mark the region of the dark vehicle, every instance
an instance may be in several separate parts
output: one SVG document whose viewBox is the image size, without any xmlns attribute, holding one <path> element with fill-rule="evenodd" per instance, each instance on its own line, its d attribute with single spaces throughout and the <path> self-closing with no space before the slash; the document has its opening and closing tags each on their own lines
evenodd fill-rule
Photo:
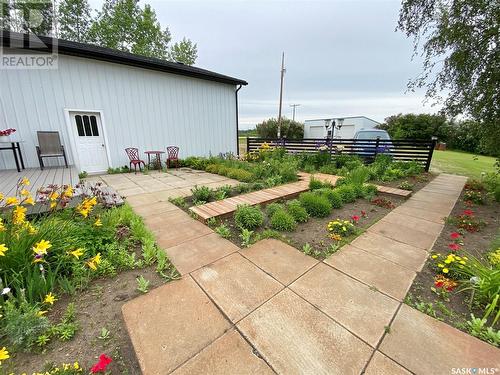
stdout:
<svg viewBox="0 0 500 375">
<path fill-rule="evenodd" d="M 383 130 L 373 129 L 365 130 L 361 129 L 354 136 L 355 149 L 357 154 L 362 157 L 366 159 L 374 159 L 377 154 L 391 154 L 392 144 L 391 139 L 387 131 Z"/>
</svg>

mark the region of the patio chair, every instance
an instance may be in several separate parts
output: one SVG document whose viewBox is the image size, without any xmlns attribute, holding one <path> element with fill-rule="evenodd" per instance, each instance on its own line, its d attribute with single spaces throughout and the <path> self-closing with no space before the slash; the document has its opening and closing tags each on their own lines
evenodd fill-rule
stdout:
<svg viewBox="0 0 500 375">
<path fill-rule="evenodd" d="M 137 166 L 139 166 L 139 171 L 142 171 L 141 167 L 141 163 L 145 168 L 145 162 L 139 158 L 139 152 L 138 148 L 126 148 L 125 151 L 130 161 L 129 165 L 130 171 L 132 168 L 132 164 L 134 167 L 135 174 L 137 171 Z"/>
<path fill-rule="evenodd" d="M 178 160 L 179 147 L 175 146 L 168 146 L 167 149 L 167 157 L 166 164 L 167 168 L 170 168 L 171 164 L 175 164 L 176 168 L 180 167 L 179 166 L 179 158 Z"/>
<path fill-rule="evenodd" d="M 58 131 L 37 131 L 38 145 L 36 148 L 40 166 L 42 171 L 44 168 L 43 158 L 53 158 L 64 157 L 65 167 L 68 168 L 67 158 L 64 147 L 61 143 L 60 136 Z"/>
</svg>

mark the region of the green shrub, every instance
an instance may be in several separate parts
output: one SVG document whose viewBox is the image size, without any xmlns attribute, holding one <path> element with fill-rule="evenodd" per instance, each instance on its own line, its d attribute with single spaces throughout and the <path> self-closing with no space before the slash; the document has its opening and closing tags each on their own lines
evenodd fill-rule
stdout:
<svg viewBox="0 0 500 375">
<path fill-rule="evenodd" d="M 234 215 L 235 221 L 238 227 L 242 229 L 254 229 L 262 225 L 264 218 L 261 209 L 257 206 L 243 205 L 239 205 L 236 210 Z"/>
<path fill-rule="evenodd" d="M 199 202 L 208 202 L 212 198 L 214 193 L 212 189 L 206 186 L 195 186 L 195 187 L 191 189 L 193 200 Z"/>
<path fill-rule="evenodd" d="M 40 310 L 37 306 L 29 304 L 27 301 L 22 301 L 18 307 L 14 301 L 7 301 L 4 305 L 2 321 L 1 335 L 7 342 L 7 346 L 13 350 L 22 350 L 29 352 L 36 343 L 37 338 L 46 332 L 50 326 L 48 319 L 44 316 L 40 316 Z"/>
<path fill-rule="evenodd" d="M 367 182 L 370 176 L 370 169 L 364 166 L 360 166 L 349 172 L 347 179 L 348 182 L 355 185 L 362 185 L 366 182 Z"/>
<path fill-rule="evenodd" d="M 270 224 L 271 228 L 276 230 L 283 231 L 292 231 L 296 228 L 297 224 L 292 215 L 283 209 L 277 209 L 271 217 Z"/>
<path fill-rule="evenodd" d="M 243 194 L 251 191 L 251 184 L 245 183 L 241 183 L 236 186 L 235 189 L 238 194 Z"/>
<path fill-rule="evenodd" d="M 266 229 L 261 232 L 256 234 L 255 239 L 254 237 L 254 242 L 257 242 L 264 239 L 271 238 L 279 239 L 282 238 L 282 234 L 279 232 L 275 230 L 271 229 Z"/>
<path fill-rule="evenodd" d="M 261 190 L 266 188 L 265 184 L 260 182 L 255 182 L 250 184 L 249 183 L 250 189 L 250 191 L 254 191 Z"/>
<path fill-rule="evenodd" d="M 303 138 L 304 132 L 304 126 L 303 124 L 289 119 L 283 118 L 281 122 L 281 135 L 285 136 L 289 139 L 299 139 Z M 277 138 L 278 121 L 274 118 L 269 118 L 271 119 L 266 120 L 261 123 L 257 124 L 256 129 L 258 136 L 264 138 Z"/>
<path fill-rule="evenodd" d="M 219 170 L 221 166 L 218 164 L 208 164 L 205 169 L 205 171 L 210 173 L 219 174 Z"/>
<path fill-rule="evenodd" d="M 319 170 L 320 173 L 336 175 L 338 172 L 336 165 L 332 164 L 328 164 L 321 166 Z"/>
<path fill-rule="evenodd" d="M 343 206 L 343 202 L 341 194 L 335 189 L 325 188 L 323 188 L 316 191 L 316 192 L 326 197 L 331 204 L 333 208 L 340 208 Z"/>
<path fill-rule="evenodd" d="M 300 194 L 299 199 L 302 205 L 306 210 L 308 214 L 314 217 L 325 217 L 329 215 L 332 209 L 331 203 L 329 202 L 327 198 L 319 194 L 312 192 L 307 192 Z"/>
<path fill-rule="evenodd" d="M 230 229 L 227 226 L 226 224 L 222 223 L 219 226 L 215 227 L 214 231 L 222 237 L 228 239 L 231 235 Z"/>
<path fill-rule="evenodd" d="M 317 179 L 312 176 L 309 182 L 309 188 L 310 190 L 314 190 L 323 188 L 323 182 Z"/>
<path fill-rule="evenodd" d="M 269 217 L 270 217 L 278 210 L 282 210 L 284 209 L 284 205 L 279 203 L 273 202 L 275 203 L 271 203 L 266 206 L 266 211 Z"/>
<path fill-rule="evenodd" d="M 363 187 L 363 198 L 370 200 L 377 195 L 378 191 L 377 186 L 376 186 L 372 184 L 365 184 Z"/>
<path fill-rule="evenodd" d="M 358 196 L 358 192 L 355 186 L 351 185 L 342 185 L 336 189 L 342 198 L 343 203 L 351 203 L 355 201 Z"/>
<path fill-rule="evenodd" d="M 254 180 L 255 179 L 254 175 L 250 172 L 243 169 L 234 168 L 230 168 L 227 173 L 226 176 L 233 179 L 244 182 L 250 182 Z"/>
<path fill-rule="evenodd" d="M 287 202 L 287 209 L 290 214 L 294 219 L 296 222 L 300 223 L 307 222 L 309 218 L 309 215 L 305 209 L 297 199 Z"/>
</svg>

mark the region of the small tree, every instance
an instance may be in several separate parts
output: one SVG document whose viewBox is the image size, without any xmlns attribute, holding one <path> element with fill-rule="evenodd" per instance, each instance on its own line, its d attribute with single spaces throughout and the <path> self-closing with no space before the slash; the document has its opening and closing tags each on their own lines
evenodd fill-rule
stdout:
<svg viewBox="0 0 500 375">
<path fill-rule="evenodd" d="M 180 62 L 186 65 L 192 65 L 195 63 L 197 56 L 197 45 L 190 40 L 185 38 L 183 38 L 180 42 L 176 42 L 171 49 L 171 57 L 173 61 Z"/>
<path fill-rule="evenodd" d="M 281 136 L 290 139 L 302 139 L 304 135 L 304 126 L 303 124 L 286 118 L 282 118 L 281 125 Z M 277 138 L 278 122 L 274 117 L 270 119 L 266 120 L 261 123 L 257 124 L 256 129 L 258 136 L 264 138 Z"/>
<path fill-rule="evenodd" d="M 91 18 L 91 12 L 89 4 L 87 0 L 62 0 L 59 5 L 58 20 L 60 26 L 59 30 L 61 38 L 68 40 L 80 42 L 84 42 L 88 40 L 88 33 L 92 19 Z"/>
<path fill-rule="evenodd" d="M 389 133 L 392 138 L 397 139 L 429 139 L 434 136 L 438 137 L 439 141 L 446 142 L 448 138 L 451 125 L 443 115 L 427 114 L 398 114 L 386 118 L 384 123 L 378 126 L 378 128 L 385 130 Z"/>
</svg>

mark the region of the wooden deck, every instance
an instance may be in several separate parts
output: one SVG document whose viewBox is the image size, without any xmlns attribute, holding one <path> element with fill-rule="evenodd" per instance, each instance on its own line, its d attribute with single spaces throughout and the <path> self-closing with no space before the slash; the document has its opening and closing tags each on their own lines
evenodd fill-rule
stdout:
<svg viewBox="0 0 500 375">
<path fill-rule="evenodd" d="M 287 199 L 298 195 L 301 193 L 309 190 L 308 186 L 309 182 L 308 180 L 301 180 L 301 181 L 261 190 L 218 201 L 212 202 L 198 206 L 192 206 L 189 210 L 197 216 L 201 221 L 205 222 L 209 219 L 228 215 L 235 211 L 238 205 L 247 204 L 252 205 L 263 204 L 267 204 L 282 198 Z"/>
<path fill-rule="evenodd" d="M 35 197 L 37 191 L 41 188 L 52 184 L 59 185 L 76 185 L 79 181 L 77 169 L 73 166 L 69 166 L 68 168 L 62 167 L 46 167 L 43 171 L 37 168 L 26 169 L 20 172 L 16 170 L 4 170 L 0 171 L 0 192 L 4 194 L 5 196 L 14 195 L 16 190 L 16 185 L 19 179 L 25 177 L 29 179 L 31 183 L 26 188 Z"/>
</svg>

